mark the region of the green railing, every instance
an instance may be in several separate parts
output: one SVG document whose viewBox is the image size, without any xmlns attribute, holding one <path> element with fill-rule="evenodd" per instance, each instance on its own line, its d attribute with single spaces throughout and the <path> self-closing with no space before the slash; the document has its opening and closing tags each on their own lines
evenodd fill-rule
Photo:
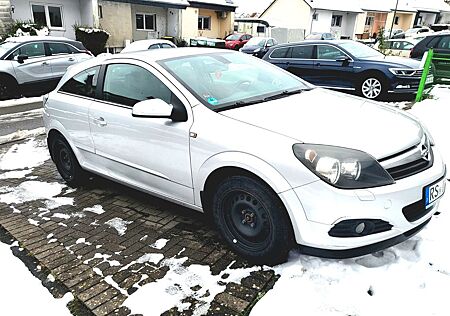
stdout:
<svg viewBox="0 0 450 316">
<path fill-rule="evenodd" d="M 423 72 L 416 97 L 416 102 L 420 102 L 423 98 L 425 94 L 427 94 L 434 84 L 450 84 L 450 54 L 443 54 L 435 53 L 431 48 L 424 57 L 424 68 Z"/>
</svg>

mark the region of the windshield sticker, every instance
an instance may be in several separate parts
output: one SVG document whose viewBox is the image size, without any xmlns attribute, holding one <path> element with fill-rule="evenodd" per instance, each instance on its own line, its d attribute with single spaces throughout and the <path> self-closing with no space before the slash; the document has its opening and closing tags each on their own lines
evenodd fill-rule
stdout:
<svg viewBox="0 0 450 316">
<path fill-rule="evenodd" d="M 216 98 L 212 97 L 209 97 L 207 100 L 208 103 L 214 106 L 218 105 L 219 103 L 219 102 Z"/>
</svg>

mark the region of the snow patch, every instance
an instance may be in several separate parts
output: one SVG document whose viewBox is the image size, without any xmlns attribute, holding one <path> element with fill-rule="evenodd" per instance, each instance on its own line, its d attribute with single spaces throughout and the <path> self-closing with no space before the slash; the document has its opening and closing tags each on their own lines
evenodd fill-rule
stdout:
<svg viewBox="0 0 450 316">
<path fill-rule="evenodd" d="M 0 156 L 0 170 L 9 170 L 31 169 L 37 167 L 41 165 L 50 158 L 49 152 L 43 143 L 43 141 L 38 141 L 34 139 L 31 139 L 26 142 L 21 144 L 15 144 L 10 147 L 8 151 Z"/>
<path fill-rule="evenodd" d="M 85 208 L 84 207 L 83 212 L 89 212 L 94 213 L 98 215 L 102 214 L 106 211 L 104 211 L 102 206 L 100 205 L 94 205 L 93 207 Z"/>
<path fill-rule="evenodd" d="M 156 241 L 156 242 L 150 245 L 150 247 L 160 250 L 165 247 L 167 243 L 170 240 L 166 239 L 163 238 Z"/>
<path fill-rule="evenodd" d="M 0 202 L 8 204 L 19 204 L 31 201 L 40 200 L 45 200 L 54 202 L 54 205 L 73 205 L 73 200 L 62 200 L 54 197 L 60 194 L 65 185 L 58 183 L 51 183 L 36 181 L 27 181 L 20 184 L 20 185 L 14 188 L 8 187 L 4 187 L 0 188 L 0 192 L 7 192 L 0 195 Z"/>
<path fill-rule="evenodd" d="M 16 140 L 20 140 L 29 137 L 35 137 L 41 135 L 45 135 L 45 128 L 41 127 L 42 128 L 38 128 L 31 130 L 19 130 L 13 133 L 7 135 L 1 136 L 0 137 L 0 144 L 11 142 Z"/>
<path fill-rule="evenodd" d="M 113 228 L 117 231 L 120 236 L 123 236 L 125 233 L 127 229 L 127 225 L 132 223 L 132 221 L 126 221 L 118 217 L 116 217 L 104 223 L 107 225 Z"/>
</svg>

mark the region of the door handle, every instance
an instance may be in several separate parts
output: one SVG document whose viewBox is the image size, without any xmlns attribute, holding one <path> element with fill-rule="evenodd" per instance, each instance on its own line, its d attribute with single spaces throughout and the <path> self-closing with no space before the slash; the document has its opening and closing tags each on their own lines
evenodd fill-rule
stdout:
<svg viewBox="0 0 450 316">
<path fill-rule="evenodd" d="M 71 57 L 67 60 L 70 61 L 74 61 L 76 60 L 72 57 Z"/>
<path fill-rule="evenodd" d="M 49 65 L 48 62 L 43 62 L 42 65 L 45 66 Z"/>
<path fill-rule="evenodd" d="M 317 63 L 314 65 L 320 67 L 322 65 L 319 63 Z"/>
<path fill-rule="evenodd" d="M 103 117 L 98 117 L 100 118 L 94 118 L 93 121 L 95 124 L 101 127 L 107 126 L 107 123 Z"/>
</svg>

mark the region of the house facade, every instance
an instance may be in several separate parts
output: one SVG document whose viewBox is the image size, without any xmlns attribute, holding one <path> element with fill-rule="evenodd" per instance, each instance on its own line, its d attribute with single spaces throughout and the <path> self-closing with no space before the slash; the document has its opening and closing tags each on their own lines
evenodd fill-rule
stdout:
<svg viewBox="0 0 450 316">
<path fill-rule="evenodd" d="M 171 36 L 189 42 L 189 39 L 201 36 L 216 38 L 222 38 L 233 32 L 234 22 L 234 13 L 237 6 L 230 0 L 198 0 L 194 1 L 182 0 L 11 0 L 7 1 L 0 1 L 0 18 L 3 11 L 11 14 L 13 20 L 32 21 L 48 27 L 52 36 L 62 36 L 75 39 L 74 25 L 82 25 L 94 27 L 100 27 L 111 33 L 107 44 L 108 50 L 112 52 L 120 51 L 129 42 L 145 39 L 159 38 L 165 36 Z M 5 9 L 1 10 L 3 2 Z"/>
<path fill-rule="evenodd" d="M 356 0 L 337 1 L 331 0 L 276 0 L 261 14 L 260 18 L 268 21 L 270 25 L 291 28 L 299 28 L 305 30 L 305 35 L 315 32 L 330 32 L 335 34 L 337 38 L 354 38 L 357 18 L 359 14 L 363 12 Z"/>
<path fill-rule="evenodd" d="M 10 1 L 0 0 L 0 35 L 6 32 L 7 25 L 11 22 L 11 8 Z"/>
<path fill-rule="evenodd" d="M 357 20 L 356 25 L 356 29 L 355 34 L 358 39 L 367 39 L 376 37 L 382 28 L 385 28 L 388 15 L 391 11 L 390 7 L 387 3 L 380 1 L 377 2 L 369 0 L 360 0 L 361 6 L 363 13 L 359 14 Z"/>
</svg>

